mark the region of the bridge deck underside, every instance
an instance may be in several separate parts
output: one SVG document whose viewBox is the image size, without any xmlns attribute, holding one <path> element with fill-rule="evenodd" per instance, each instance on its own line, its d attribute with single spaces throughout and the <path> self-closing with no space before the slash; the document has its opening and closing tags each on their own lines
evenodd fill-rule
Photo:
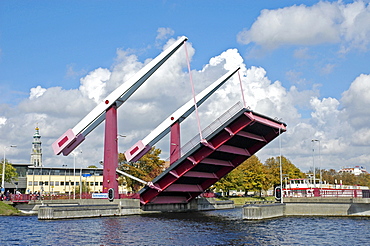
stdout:
<svg viewBox="0 0 370 246">
<path fill-rule="evenodd" d="M 198 196 L 223 177 L 279 135 L 279 130 L 281 133 L 287 130 L 285 124 L 244 108 L 243 108 L 211 134 L 207 137 L 205 141 L 200 142 L 162 173 L 152 181 L 153 185 L 144 187 L 140 192 L 141 204 L 162 204 L 187 203 Z"/>
</svg>

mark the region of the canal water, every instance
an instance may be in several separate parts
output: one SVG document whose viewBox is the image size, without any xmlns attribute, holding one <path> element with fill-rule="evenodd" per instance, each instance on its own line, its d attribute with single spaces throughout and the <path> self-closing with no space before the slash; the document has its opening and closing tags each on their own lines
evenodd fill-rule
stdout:
<svg viewBox="0 0 370 246">
<path fill-rule="evenodd" d="M 248 221 L 242 220 L 242 208 L 202 212 L 180 213 L 150 214 L 119 217 L 112 217 L 50 221 L 39 221 L 36 216 L 6 216 L 0 217 L 1 245 L 131 245 L 370 245 L 370 219 L 366 218 L 334 217 L 287 217 L 258 221 Z"/>
</svg>

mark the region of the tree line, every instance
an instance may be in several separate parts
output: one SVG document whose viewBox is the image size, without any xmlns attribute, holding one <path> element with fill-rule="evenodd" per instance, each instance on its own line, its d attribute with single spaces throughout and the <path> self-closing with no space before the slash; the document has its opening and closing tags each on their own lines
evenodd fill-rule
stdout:
<svg viewBox="0 0 370 246">
<path fill-rule="evenodd" d="M 252 191 L 259 192 L 266 191 L 273 187 L 280 185 L 280 160 L 281 162 L 283 179 L 307 178 L 307 174 L 303 172 L 293 164 L 290 160 L 283 156 L 272 157 L 268 158 L 263 164 L 257 156 L 253 155 L 242 163 L 236 168 L 217 182 L 211 188 L 216 191 L 222 191 L 227 192 L 231 190 L 235 190 L 247 192 Z M 127 162 L 123 153 L 119 153 L 119 169 L 147 182 L 151 181 L 165 170 L 165 161 L 160 159 L 161 150 L 154 147 L 152 147 L 150 151 L 146 154 L 137 162 Z M 370 174 L 361 174 L 357 176 L 350 173 L 339 173 L 332 169 L 327 170 L 323 169 L 321 170 L 317 168 L 315 171 L 316 175 L 316 180 L 319 180 L 321 175 L 323 181 L 330 184 L 357 185 L 370 187 Z M 143 184 L 132 179 L 120 176 L 118 181 L 120 185 L 124 184 L 134 192 L 138 191 L 142 188 Z M 5 160 L 6 167 L 5 178 L 5 182 L 11 182 L 17 180 L 18 175 L 11 163 Z M 0 168 L 0 172 L 2 175 L 2 168 Z M 313 173 L 311 169 L 308 173 Z M 4 160 L 0 162 L 3 164 Z"/>
<path fill-rule="evenodd" d="M 222 191 L 228 194 L 230 190 L 244 191 L 246 195 L 248 191 L 253 191 L 261 193 L 268 190 L 273 187 L 280 186 L 280 157 L 274 157 L 268 158 L 263 164 L 256 155 L 253 155 L 224 177 L 214 184 L 214 188 L 218 191 Z M 285 157 L 281 155 L 282 174 L 290 179 L 300 178 L 304 178 L 306 175 L 289 160 Z"/>
<path fill-rule="evenodd" d="M 257 156 L 253 155 L 242 163 L 236 168 L 213 185 L 211 188 L 217 192 L 221 190 L 225 192 L 232 190 L 241 190 L 246 193 L 249 191 L 261 192 L 280 185 L 280 160 L 281 162 L 283 179 L 287 179 L 306 178 L 309 173 L 313 174 L 312 170 L 307 173 L 303 172 L 287 158 L 284 156 L 270 157 L 263 164 Z M 119 153 L 119 169 L 148 182 L 152 180 L 162 172 L 165 168 L 165 162 L 159 158 L 161 150 L 154 147 L 137 162 L 127 162 L 123 154 Z M 342 184 L 349 185 L 355 185 L 370 186 L 370 174 L 362 174 L 358 176 L 348 173 L 337 173 L 334 169 L 326 170 L 321 170 L 322 180 L 332 184 L 338 183 L 342 180 Z M 125 183 L 133 192 L 137 192 L 142 188 L 142 184 L 134 180 L 124 177 L 120 177 L 119 184 Z M 320 169 L 316 169 L 316 179 L 320 179 Z"/>
</svg>

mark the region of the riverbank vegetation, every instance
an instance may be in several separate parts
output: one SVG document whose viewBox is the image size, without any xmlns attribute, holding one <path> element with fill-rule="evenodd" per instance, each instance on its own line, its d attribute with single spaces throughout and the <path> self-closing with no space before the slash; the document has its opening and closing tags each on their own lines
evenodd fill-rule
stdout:
<svg viewBox="0 0 370 246">
<path fill-rule="evenodd" d="M 273 187 L 280 185 L 280 157 L 272 157 L 267 159 L 264 164 L 259 159 L 257 156 L 253 155 L 228 174 L 214 185 L 216 192 L 222 192 L 227 194 L 225 195 L 233 195 L 228 192 L 232 190 L 237 191 L 244 191 L 246 197 L 249 191 L 258 192 L 261 197 L 262 191 L 266 191 Z M 289 160 L 283 156 L 281 158 L 282 173 L 291 179 L 298 178 L 304 178 L 307 176 Z"/>
<path fill-rule="evenodd" d="M 280 161 L 282 166 L 283 186 L 289 179 L 306 178 L 310 175 L 312 176 L 314 172 L 310 170 L 306 173 L 302 171 L 292 163 L 289 159 L 284 156 L 270 157 L 263 164 L 258 157 L 253 155 L 216 183 L 211 187 L 212 191 L 219 192 L 225 196 L 231 196 L 237 194 L 230 194 L 229 191 L 241 191 L 245 197 L 252 193 L 261 198 L 263 192 L 280 185 Z M 154 147 L 137 162 L 127 162 L 123 153 L 119 153 L 119 169 L 123 171 L 147 182 L 152 180 L 162 172 L 165 168 L 165 162 L 159 158 L 161 150 Z M 353 185 L 370 186 L 370 174 L 363 174 L 356 176 L 350 173 L 339 173 L 332 169 L 328 170 L 321 170 L 316 168 L 315 172 L 316 176 L 316 180 L 320 180 L 320 173 L 323 182 L 334 184 Z M 119 177 L 119 185 L 126 183 L 134 193 L 142 188 L 143 184 L 135 180 L 124 177 Z"/>
<path fill-rule="evenodd" d="M 1 201 L 0 202 L 0 215 L 6 215 L 4 216 L 15 215 L 19 215 L 20 213 L 17 209 L 12 206 Z"/>
</svg>

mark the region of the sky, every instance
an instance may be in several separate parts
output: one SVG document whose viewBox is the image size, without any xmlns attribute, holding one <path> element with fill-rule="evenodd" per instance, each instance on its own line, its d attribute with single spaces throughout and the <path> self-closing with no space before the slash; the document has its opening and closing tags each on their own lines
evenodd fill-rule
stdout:
<svg viewBox="0 0 370 246">
<path fill-rule="evenodd" d="M 370 70 L 369 66 L 370 30 L 370 1 L 241 1 L 172 1 L 19 1 L 0 1 L 0 147 L 11 163 L 29 163 L 35 126 L 40 127 L 44 166 L 57 167 L 64 165 L 82 167 L 98 164 L 103 158 L 104 124 L 96 128 L 70 156 L 55 156 L 50 145 L 66 131 L 72 128 L 112 91 L 127 80 L 181 36 L 186 36 L 192 77 L 196 94 L 229 71 L 240 65 L 240 74 L 246 105 L 256 112 L 281 120 L 287 124 L 287 131 L 256 154 L 263 163 L 268 158 L 282 154 L 304 172 L 313 168 L 336 169 L 360 165 L 370 169 Z M 118 109 L 119 133 L 119 152 L 123 152 L 142 139 L 175 110 L 193 97 L 185 52 L 182 47 L 145 82 L 143 86 Z M 214 120 L 242 99 L 239 77 L 235 75 L 199 108 L 200 124 L 204 129 Z M 181 140 L 183 145 L 198 133 L 196 117 L 192 115 L 181 124 Z M 155 145 L 162 150 L 161 159 L 168 159 L 169 140 L 167 136 Z"/>
</svg>

